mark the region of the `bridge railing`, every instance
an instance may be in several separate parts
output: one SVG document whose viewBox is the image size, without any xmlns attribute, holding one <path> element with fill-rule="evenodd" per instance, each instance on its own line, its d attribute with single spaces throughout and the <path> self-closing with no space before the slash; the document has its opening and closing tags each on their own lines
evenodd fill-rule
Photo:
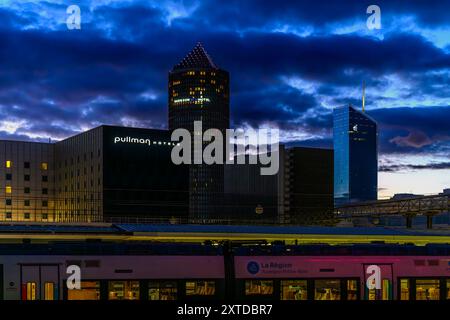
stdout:
<svg viewBox="0 0 450 320">
<path fill-rule="evenodd" d="M 390 215 L 432 215 L 449 211 L 450 205 L 450 195 L 435 195 L 433 196 L 420 196 L 403 199 L 395 199 L 365 202 L 349 204 L 337 207 L 335 211 L 336 216 L 345 216 Z"/>
</svg>

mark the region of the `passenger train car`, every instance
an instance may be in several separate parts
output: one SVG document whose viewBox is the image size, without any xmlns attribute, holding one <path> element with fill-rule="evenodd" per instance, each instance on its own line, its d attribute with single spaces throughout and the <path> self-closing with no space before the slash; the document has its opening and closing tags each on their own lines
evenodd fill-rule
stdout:
<svg viewBox="0 0 450 320">
<path fill-rule="evenodd" d="M 423 248 L 411 246 L 380 245 L 362 246 L 355 245 L 350 247 L 330 247 L 316 246 L 283 248 L 276 253 L 272 251 L 267 254 L 250 249 L 240 250 L 241 254 L 234 257 L 235 275 L 237 286 L 236 292 L 239 297 L 244 298 L 294 300 L 441 300 L 450 299 L 450 259 L 448 247 L 438 247 L 434 246 Z M 369 289 L 366 283 L 375 281 L 373 266 L 379 271 L 379 289 Z"/>
<path fill-rule="evenodd" d="M 224 273 L 224 264 L 220 248 L 195 245 L 186 245 L 112 244 L 65 244 L 52 245 L 9 245 L 0 247 L 1 298 L 9 300 L 164 300 L 206 298 L 219 298 L 223 291 Z M 79 267 L 80 288 L 68 289 L 67 280 L 75 285 L 77 273 L 73 271 L 73 266 Z"/>
<path fill-rule="evenodd" d="M 0 244 L 0 298 L 7 300 L 174 300 L 191 301 L 234 300 L 257 301 L 292 300 L 450 300 L 450 245 L 429 245 L 420 247 L 412 245 L 300 245 L 294 246 L 261 244 L 257 245 L 225 243 L 216 245 L 149 243 L 66 242 L 49 244 Z M 367 267 L 376 265 L 380 269 L 380 289 L 369 289 L 365 285 L 372 274 Z M 69 289 L 67 283 L 76 283 L 76 275 L 70 267 L 79 267 L 79 287 Z"/>
</svg>

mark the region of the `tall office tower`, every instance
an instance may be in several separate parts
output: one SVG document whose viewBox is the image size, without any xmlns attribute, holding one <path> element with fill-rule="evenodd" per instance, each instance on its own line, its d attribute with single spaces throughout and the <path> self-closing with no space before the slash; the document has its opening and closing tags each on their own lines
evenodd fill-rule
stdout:
<svg viewBox="0 0 450 320">
<path fill-rule="evenodd" d="M 335 205 L 340 205 L 352 202 L 375 200 L 377 199 L 377 184 L 378 158 L 377 154 L 378 144 L 377 123 L 370 117 L 366 114 L 357 110 L 351 106 L 347 106 L 334 109 L 333 116 L 334 164 L 334 201 Z"/>
<path fill-rule="evenodd" d="M 202 132 L 210 128 L 220 129 L 225 135 L 225 129 L 229 128 L 229 76 L 228 72 L 217 67 L 199 42 L 193 49 L 182 61 L 175 66 L 169 74 L 169 130 L 184 128 L 190 131 L 194 135 L 194 121 L 202 121 Z M 192 222 L 207 222 L 221 217 L 220 211 L 224 188 L 224 165 L 215 165 L 198 164 L 190 166 L 189 179 L 189 214 Z M 201 132 L 195 132 L 198 136 Z"/>
</svg>

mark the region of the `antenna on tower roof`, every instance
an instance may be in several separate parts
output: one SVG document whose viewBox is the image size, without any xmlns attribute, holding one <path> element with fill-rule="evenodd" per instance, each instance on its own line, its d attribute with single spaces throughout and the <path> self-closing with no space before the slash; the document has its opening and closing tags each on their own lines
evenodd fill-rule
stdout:
<svg viewBox="0 0 450 320">
<path fill-rule="evenodd" d="M 365 110 L 365 81 L 363 81 L 363 85 L 362 98 L 362 111 L 364 114 Z"/>
</svg>

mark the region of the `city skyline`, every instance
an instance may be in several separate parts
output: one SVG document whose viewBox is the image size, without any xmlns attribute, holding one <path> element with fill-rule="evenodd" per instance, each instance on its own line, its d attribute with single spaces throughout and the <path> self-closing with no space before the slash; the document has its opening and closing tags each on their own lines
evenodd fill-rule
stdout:
<svg viewBox="0 0 450 320">
<path fill-rule="evenodd" d="M 403 6 L 382 1 L 378 3 L 382 11 L 382 29 L 367 30 L 365 10 L 370 3 L 360 2 L 331 2 L 334 10 L 302 1 L 288 10 L 276 2 L 257 5 L 249 1 L 244 4 L 221 4 L 220 8 L 214 8 L 209 1 L 179 3 L 167 1 L 157 2 L 126 1 L 79 2 L 82 17 L 81 30 L 66 30 L 66 3 L 27 1 L 20 5 L 4 0 L 0 4 L 3 76 L 0 82 L 0 139 L 46 141 L 50 138 L 58 140 L 101 124 L 111 124 L 166 129 L 167 115 L 167 73 L 200 40 L 217 64 L 230 72 L 231 126 L 280 126 L 282 142 L 292 145 L 332 148 L 332 108 L 350 104 L 361 108 L 362 81 L 366 81 L 366 112 L 378 121 L 380 135 L 379 198 L 397 193 L 437 193 L 450 186 L 450 125 L 445 116 L 450 114 L 448 81 L 450 74 L 450 29 L 442 2 L 426 5 L 413 1 Z"/>
</svg>

